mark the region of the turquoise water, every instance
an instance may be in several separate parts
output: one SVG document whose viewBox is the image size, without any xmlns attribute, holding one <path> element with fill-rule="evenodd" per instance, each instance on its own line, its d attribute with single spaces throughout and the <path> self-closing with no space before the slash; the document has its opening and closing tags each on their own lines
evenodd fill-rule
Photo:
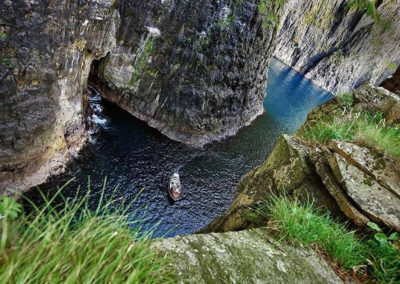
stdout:
<svg viewBox="0 0 400 284">
<path fill-rule="evenodd" d="M 90 104 L 94 113 L 88 120 L 97 127 L 91 131 L 91 142 L 65 174 L 55 178 L 41 187 L 50 195 L 56 186 L 66 181 L 72 177 L 76 177 L 76 181 L 64 190 L 64 195 L 74 197 L 78 183 L 84 185 L 90 175 L 93 189 L 91 201 L 94 207 L 99 199 L 101 186 L 105 175 L 108 179 L 107 191 L 110 193 L 117 188 L 115 197 L 130 202 L 137 196 L 139 191 L 144 190 L 135 202 L 136 216 L 144 216 L 143 228 L 155 230 L 155 236 L 169 236 L 192 233 L 202 228 L 219 215 L 223 214 L 229 207 L 234 196 L 236 185 L 242 176 L 265 159 L 282 133 L 293 133 L 305 120 L 311 109 L 329 99 L 331 95 L 318 87 L 298 73 L 274 58 L 270 67 L 266 99 L 264 105 L 266 111 L 248 127 L 244 128 L 235 136 L 220 142 L 209 145 L 202 150 L 194 149 L 170 140 L 111 103 L 104 101 L 94 89 L 90 89 L 91 97 Z M 179 202 L 173 203 L 168 199 L 166 190 L 169 174 L 179 168 L 183 189 L 183 196 Z M 35 198 L 36 194 L 30 193 Z"/>
</svg>

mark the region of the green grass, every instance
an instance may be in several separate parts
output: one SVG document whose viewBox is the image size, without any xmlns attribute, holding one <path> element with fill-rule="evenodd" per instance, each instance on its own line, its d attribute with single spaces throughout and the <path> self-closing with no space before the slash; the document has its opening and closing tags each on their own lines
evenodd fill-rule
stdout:
<svg viewBox="0 0 400 284">
<path fill-rule="evenodd" d="M 321 249 L 330 257 L 339 263 L 342 268 L 349 269 L 356 267 L 366 266 L 369 274 L 381 283 L 398 283 L 400 280 L 400 250 L 393 242 L 389 242 L 384 238 L 376 236 L 384 233 L 375 234 L 376 238 L 362 239 L 358 238 L 355 233 L 347 230 L 346 225 L 332 219 L 328 213 L 317 208 L 310 202 L 305 204 L 293 199 L 286 197 L 278 197 L 274 196 L 255 209 L 255 212 L 268 220 L 272 230 L 277 233 L 277 238 L 289 240 L 294 243 L 300 243 L 306 245 L 316 245 Z"/>
<path fill-rule="evenodd" d="M 21 205 L 11 198 L 1 198 L 0 207 L 2 218 L 0 222 L 0 278 L 3 283 L 173 283 L 173 278 L 167 270 L 167 260 L 160 258 L 155 251 L 151 249 L 147 234 L 137 229 L 129 228 L 136 221 L 130 221 L 124 210 L 113 201 L 100 203 L 96 210 L 88 210 L 88 193 L 84 199 L 66 200 L 61 207 L 53 208 L 52 203 L 56 197 L 60 197 L 61 187 L 57 194 L 50 199 L 46 199 L 46 204 L 41 208 L 34 207 L 33 213 L 27 214 L 21 213 Z"/>
<path fill-rule="evenodd" d="M 400 251 L 391 245 L 383 245 L 378 242 L 374 240 L 368 241 L 369 259 L 367 262 L 369 265 L 369 270 L 371 274 L 374 278 L 379 280 L 380 283 L 400 283 Z"/>
<path fill-rule="evenodd" d="M 362 263 L 366 256 L 365 252 L 363 252 L 363 245 L 355 236 L 353 232 L 348 233 L 344 226 L 332 220 L 328 214 L 316 209 L 312 203 L 304 205 L 300 204 L 296 199 L 292 201 L 285 197 L 274 197 L 263 207 L 267 210 L 258 211 L 263 215 L 267 217 L 269 221 L 276 225 L 276 229 L 280 232 L 280 237 L 289 240 L 302 243 L 306 245 L 316 244 L 320 248 L 346 268 L 351 268 Z"/>
<path fill-rule="evenodd" d="M 337 115 L 333 117 L 327 117 L 307 126 L 297 134 L 303 139 L 325 143 L 331 140 L 353 141 L 358 141 L 369 146 L 377 149 L 395 158 L 400 158 L 400 129 L 394 127 L 388 126 L 380 113 L 375 113 L 357 112 L 350 110 L 345 110 L 341 115 Z"/>
<path fill-rule="evenodd" d="M 352 93 L 343 93 L 338 96 L 339 101 L 342 102 L 345 107 L 350 108 L 353 104 L 354 98 Z"/>
</svg>

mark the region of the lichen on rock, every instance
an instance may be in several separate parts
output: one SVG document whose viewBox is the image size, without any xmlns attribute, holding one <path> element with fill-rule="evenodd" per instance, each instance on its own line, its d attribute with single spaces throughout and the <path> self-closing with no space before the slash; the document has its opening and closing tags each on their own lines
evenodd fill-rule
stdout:
<svg viewBox="0 0 400 284">
<path fill-rule="evenodd" d="M 177 272 L 180 283 L 342 283 L 341 279 L 337 276 L 332 268 L 311 249 L 299 246 L 295 247 L 273 240 L 265 229 L 254 229 L 238 232 L 202 234 L 178 237 L 169 239 L 157 240 L 153 243 L 153 247 L 157 249 L 159 253 L 168 257 L 173 260 L 169 268 Z"/>
</svg>

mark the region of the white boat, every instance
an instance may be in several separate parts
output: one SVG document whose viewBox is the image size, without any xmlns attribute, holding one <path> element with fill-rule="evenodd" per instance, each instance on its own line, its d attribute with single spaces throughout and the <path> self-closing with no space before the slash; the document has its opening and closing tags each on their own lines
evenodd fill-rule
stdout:
<svg viewBox="0 0 400 284">
<path fill-rule="evenodd" d="M 170 196 L 174 201 L 178 200 L 181 196 L 181 185 L 179 173 L 175 172 L 171 175 L 169 182 L 169 184 L 168 191 Z"/>
</svg>

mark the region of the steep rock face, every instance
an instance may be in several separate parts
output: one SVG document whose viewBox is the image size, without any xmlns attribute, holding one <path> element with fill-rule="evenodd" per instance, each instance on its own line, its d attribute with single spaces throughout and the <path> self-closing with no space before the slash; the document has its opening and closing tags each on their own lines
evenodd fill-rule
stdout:
<svg viewBox="0 0 400 284">
<path fill-rule="evenodd" d="M 278 17 L 281 10 L 281 1 L 265 1 L 261 0 L 241 1 L 224 0 L 220 1 L 121 1 L 120 10 L 122 22 L 118 32 L 117 44 L 99 66 L 99 77 L 112 91 L 104 90 L 105 96 L 171 138 L 197 147 L 236 133 L 239 128 L 250 123 L 254 118 L 263 112 L 263 101 L 265 94 L 269 56 L 272 51 L 278 20 L 267 20 L 272 15 Z"/>
<path fill-rule="evenodd" d="M 193 145 L 200 146 L 206 143 L 234 133 L 261 113 L 268 66 L 268 55 L 272 52 L 281 6 L 280 1 L 271 2 L 262 0 L 226 1 L 121 0 L 67 1 L 62 0 L 48 1 L 7 0 L 1 2 L 0 41 L 1 50 L 0 75 L 0 192 L 10 194 L 44 182 L 49 175 L 62 171 L 67 159 L 75 154 L 82 145 L 86 137 L 84 117 L 86 101 L 85 93 L 90 70 L 94 71 L 93 77 L 102 79 L 102 86 L 108 85 L 106 97 L 172 138 Z"/>
<path fill-rule="evenodd" d="M 322 87 L 334 93 L 339 93 L 354 89 L 358 87 L 365 82 L 369 82 L 375 85 L 379 85 L 387 78 L 394 74 L 400 63 L 400 51 L 398 47 L 400 40 L 400 4 L 396 1 L 384 0 L 378 9 L 383 22 L 387 23 L 386 28 L 376 23 L 367 15 L 347 8 L 349 0 L 334 0 L 330 1 L 322 0 L 287 0 L 281 19 L 276 48 L 273 54 L 279 59 L 291 66 Z"/>
<path fill-rule="evenodd" d="M 61 171 L 67 159 L 81 147 L 86 137 L 84 122 L 84 101 L 83 97 L 92 60 L 103 56 L 112 44 L 118 21 L 118 15 L 111 0 L 102 0 L 86 2 L 72 1 L 28 1 L 20 0 L 6 1 L 0 2 L 0 53 L 2 59 L 0 65 L 0 192 L 11 194 L 18 189 L 22 190 L 43 182 L 47 176 Z"/>
<path fill-rule="evenodd" d="M 193 235 L 160 240 L 156 241 L 153 245 L 159 252 L 173 260 L 170 269 L 176 271 L 179 276 L 180 283 L 343 283 L 330 266 L 309 248 L 299 247 L 294 247 L 275 241 L 268 236 L 267 229 L 254 229 L 245 231 L 214 234 Z"/>
</svg>

